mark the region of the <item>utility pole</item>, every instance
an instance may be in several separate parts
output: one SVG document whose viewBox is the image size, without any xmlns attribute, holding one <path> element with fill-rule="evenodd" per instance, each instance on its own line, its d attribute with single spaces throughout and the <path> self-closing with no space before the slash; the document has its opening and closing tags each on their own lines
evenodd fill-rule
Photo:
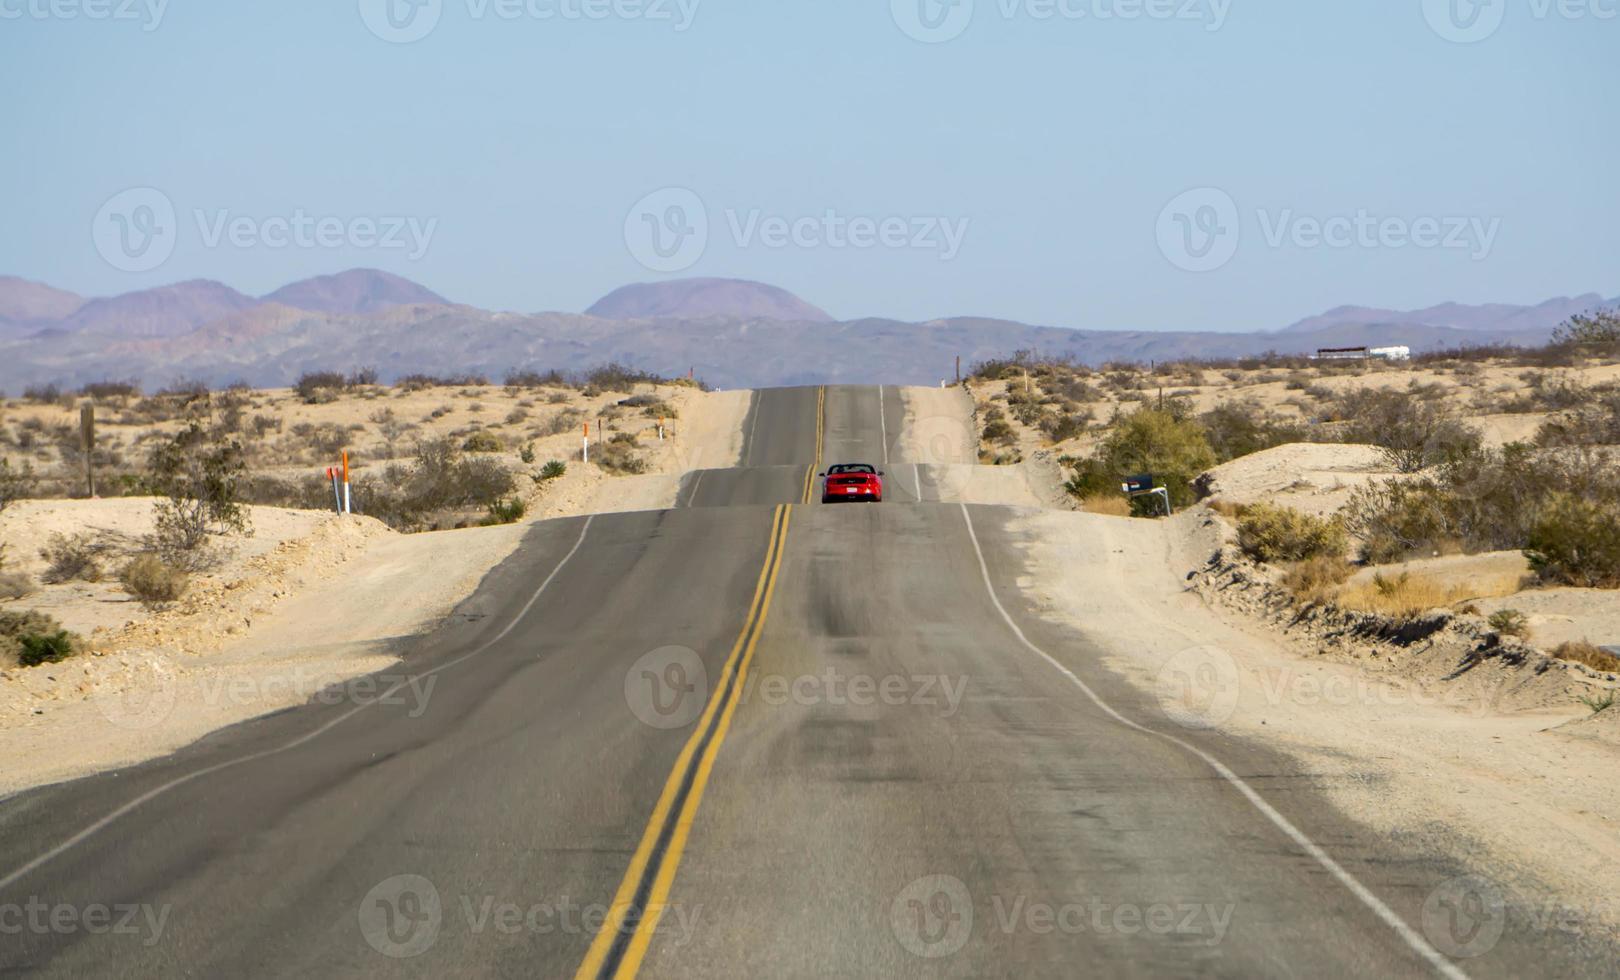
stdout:
<svg viewBox="0 0 1620 980">
<path fill-rule="evenodd" d="M 93 403 L 86 403 L 81 407 L 80 424 L 81 448 L 83 452 L 88 498 L 96 498 L 96 490 L 93 465 L 93 458 L 95 447 L 95 419 Z"/>
</svg>

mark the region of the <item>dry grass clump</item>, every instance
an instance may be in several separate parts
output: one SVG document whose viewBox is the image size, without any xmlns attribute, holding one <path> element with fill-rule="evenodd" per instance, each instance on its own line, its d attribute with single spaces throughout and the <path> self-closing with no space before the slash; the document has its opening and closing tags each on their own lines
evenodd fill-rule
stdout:
<svg viewBox="0 0 1620 980">
<path fill-rule="evenodd" d="M 1559 645 L 1552 653 L 1555 658 L 1579 663 L 1597 670 L 1608 672 L 1620 672 L 1620 659 L 1585 640 L 1567 641 Z"/>
<path fill-rule="evenodd" d="M 1290 565 L 1283 575 L 1282 584 L 1298 601 L 1310 604 L 1331 604 L 1337 601 L 1339 587 L 1354 574 L 1354 567 L 1340 557 L 1334 556 L 1318 556 L 1313 558 Z"/>
<path fill-rule="evenodd" d="M 1340 592 L 1336 601 L 1342 608 L 1391 616 L 1400 619 L 1408 619 L 1433 609 L 1446 607 L 1469 598 L 1479 597 L 1478 590 L 1461 584 L 1444 582 L 1435 578 L 1404 572 L 1397 576 L 1375 575 L 1370 581 L 1351 585 Z"/>
<path fill-rule="evenodd" d="M 1132 517 L 1132 507 L 1130 499 L 1120 494 L 1098 494 L 1085 497 L 1080 500 L 1080 507 L 1084 512 L 1109 516 L 1122 517 Z"/>
<path fill-rule="evenodd" d="M 119 575 L 124 590 L 135 597 L 147 609 L 160 609 L 182 597 L 189 585 L 189 575 L 184 569 L 164 562 L 158 555 L 149 553 L 138 556 L 128 563 Z"/>
</svg>

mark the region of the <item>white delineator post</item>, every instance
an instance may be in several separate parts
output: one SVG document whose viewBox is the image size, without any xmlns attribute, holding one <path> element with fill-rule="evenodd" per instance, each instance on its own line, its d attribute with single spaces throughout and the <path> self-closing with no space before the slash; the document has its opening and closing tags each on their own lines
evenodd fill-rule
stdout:
<svg viewBox="0 0 1620 980">
<path fill-rule="evenodd" d="M 348 453 L 345 449 L 342 453 L 342 512 L 346 514 L 351 513 L 351 497 Z"/>
<path fill-rule="evenodd" d="M 589 422 L 583 423 L 582 440 L 582 463 L 588 463 L 589 443 Z"/>
</svg>

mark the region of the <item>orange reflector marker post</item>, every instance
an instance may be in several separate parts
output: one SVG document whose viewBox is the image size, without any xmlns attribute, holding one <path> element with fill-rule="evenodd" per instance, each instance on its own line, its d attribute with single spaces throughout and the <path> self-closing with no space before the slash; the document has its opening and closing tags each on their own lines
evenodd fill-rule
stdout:
<svg viewBox="0 0 1620 980">
<path fill-rule="evenodd" d="M 351 512 L 350 478 L 348 453 L 345 449 L 341 454 L 342 458 L 342 512 L 346 514 Z"/>
</svg>

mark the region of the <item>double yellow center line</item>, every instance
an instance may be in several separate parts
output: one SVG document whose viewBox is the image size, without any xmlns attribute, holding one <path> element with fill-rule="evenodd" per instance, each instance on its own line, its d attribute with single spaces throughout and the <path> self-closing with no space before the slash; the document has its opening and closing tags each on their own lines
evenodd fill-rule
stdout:
<svg viewBox="0 0 1620 980">
<path fill-rule="evenodd" d="M 743 628 L 728 657 L 714 693 L 672 769 L 603 924 L 575 976 L 579 980 L 636 976 L 667 903 L 673 881 L 713 765 L 730 725 L 770 607 L 792 515 L 791 505 L 777 505 L 766 555 Z"/>
<path fill-rule="evenodd" d="M 818 388 L 817 399 L 815 449 L 815 461 L 808 469 L 806 474 L 802 499 L 802 503 L 811 504 L 814 500 L 814 488 L 815 476 L 821 470 L 825 423 L 825 413 L 826 391 L 825 386 Z"/>
</svg>

